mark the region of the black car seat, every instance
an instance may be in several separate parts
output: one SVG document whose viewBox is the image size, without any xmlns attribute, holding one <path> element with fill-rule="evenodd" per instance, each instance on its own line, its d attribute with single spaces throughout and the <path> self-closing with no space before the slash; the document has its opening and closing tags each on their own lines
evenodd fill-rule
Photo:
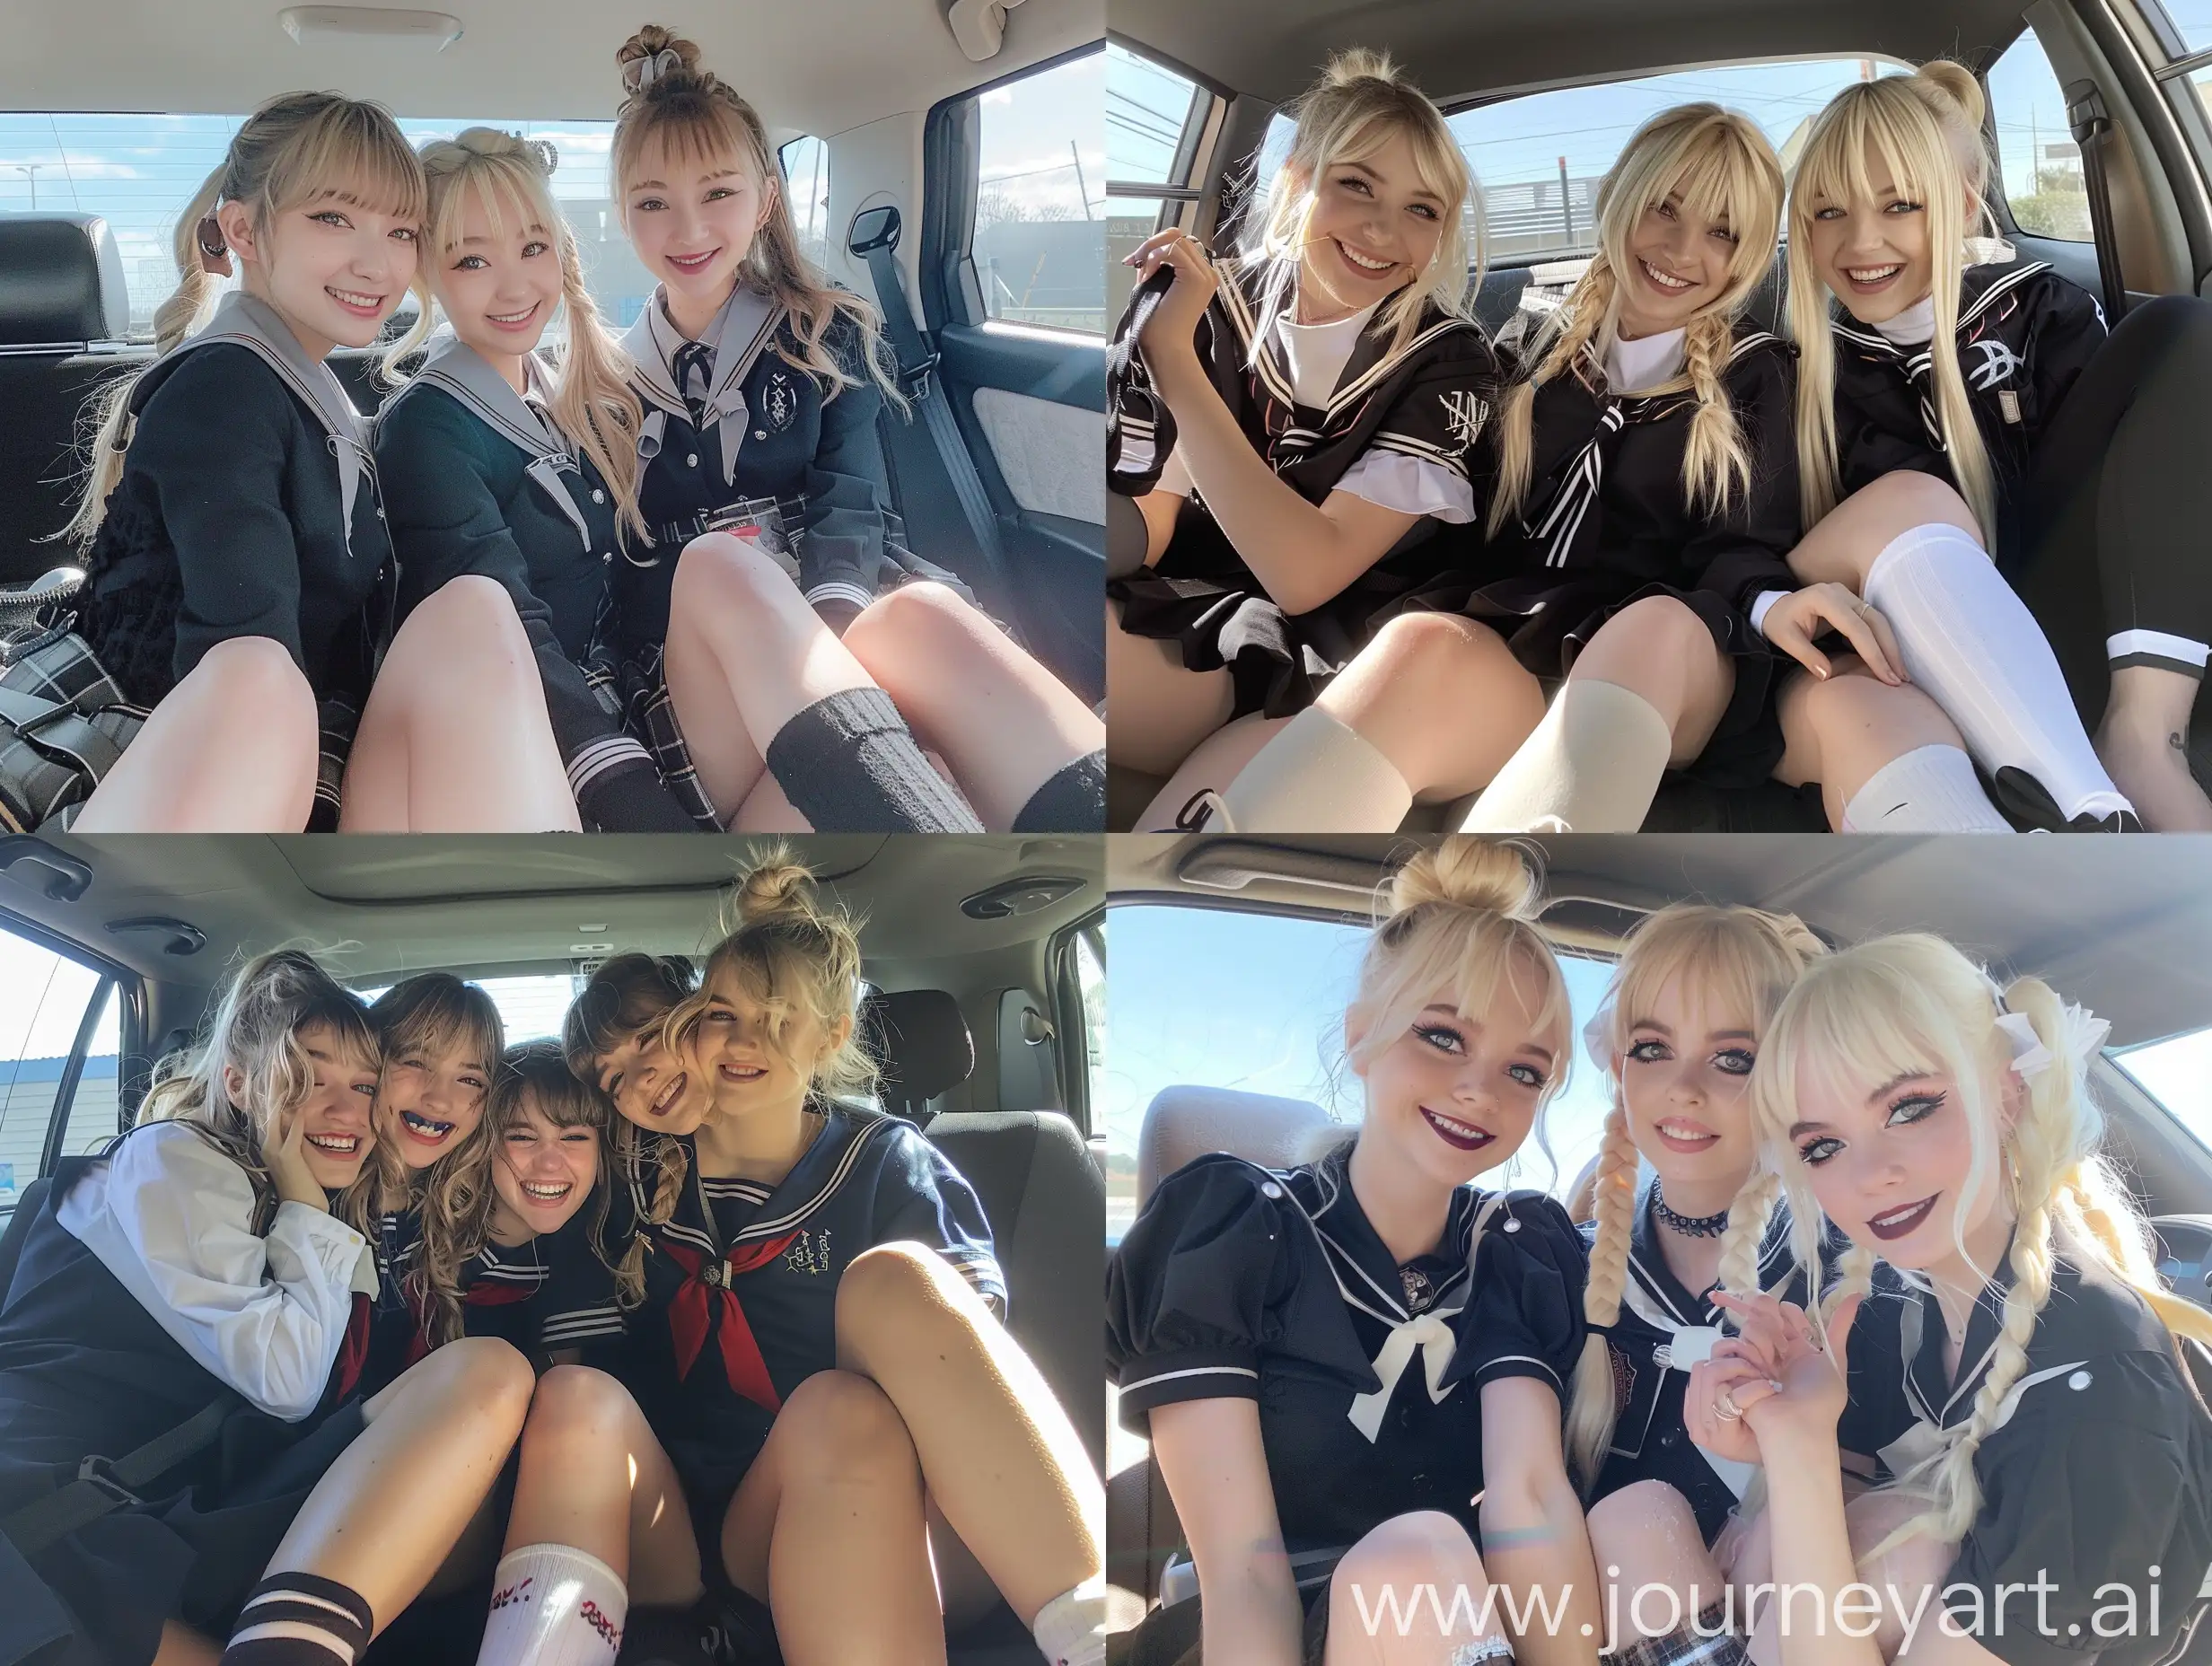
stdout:
<svg viewBox="0 0 2212 1666">
<path fill-rule="evenodd" d="M 862 1031 L 871 1057 L 879 1062 L 878 1096 L 883 1109 L 925 1128 L 935 1113 L 934 1100 L 970 1078 L 976 1063 L 972 1038 L 952 995 L 941 989 L 873 993 L 865 1002 L 861 1017 Z"/>
<path fill-rule="evenodd" d="M 50 1178 L 42 1176 L 30 1181 L 21 1192 L 4 1229 L 0 1231 L 0 1311 L 4 1309 L 10 1286 L 31 1223 L 40 1210 L 50 1186 Z"/>
</svg>

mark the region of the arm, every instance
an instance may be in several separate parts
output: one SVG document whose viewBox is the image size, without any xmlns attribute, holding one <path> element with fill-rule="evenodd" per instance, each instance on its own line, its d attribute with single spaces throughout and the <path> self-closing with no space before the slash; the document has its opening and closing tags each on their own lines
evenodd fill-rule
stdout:
<svg viewBox="0 0 2212 1666">
<path fill-rule="evenodd" d="M 1295 1666 L 1300 1656 L 1303 1613 L 1278 1523 L 1263 1450 L 1256 1400 L 1224 1398 L 1186 1401 L 1156 1407 L 1149 1417 L 1153 1447 L 1197 1566 L 1203 1603 L 1203 1651 L 1208 1659 L 1237 1662 L 1242 1666 Z"/>
<path fill-rule="evenodd" d="M 1518 1600 L 1504 1605 L 1508 1618 L 1518 1606 L 1534 1623 L 1514 1634 L 1517 1660 L 1538 1666 L 1559 1666 L 1594 1660 L 1602 1634 L 1600 1587 L 1580 1499 L 1565 1474 L 1559 1399 L 1549 1383 L 1524 1375 L 1495 1379 L 1480 1384 L 1484 1489 L 1479 1506 L 1486 1575 Z"/>
</svg>

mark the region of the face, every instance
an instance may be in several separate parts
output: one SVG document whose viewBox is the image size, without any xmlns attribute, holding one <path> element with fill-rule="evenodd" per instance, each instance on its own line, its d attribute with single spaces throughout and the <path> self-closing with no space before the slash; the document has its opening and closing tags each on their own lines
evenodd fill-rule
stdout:
<svg viewBox="0 0 2212 1666">
<path fill-rule="evenodd" d="M 1890 320 L 1915 305 L 1930 293 L 1934 273 L 1926 205 L 1903 194 L 1894 184 L 1889 164 L 1870 144 L 1865 164 L 1874 194 L 1865 200 L 1844 202 L 1817 197 L 1813 201 L 1809 239 L 1813 264 L 1822 279 L 1858 322 L 1874 324 Z"/>
<path fill-rule="evenodd" d="M 257 231 L 247 206 L 230 202 L 217 211 L 224 239 L 242 264 L 245 286 L 277 310 L 312 356 L 320 358 L 337 345 L 363 348 L 373 344 L 416 276 L 420 223 L 373 210 L 334 193 L 279 212 L 268 226 Z"/>
<path fill-rule="evenodd" d="M 705 1074 L 683 1050 L 672 1050 L 664 1045 L 657 1022 L 599 1058 L 597 1078 L 600 1089 L 625 1118 L 644 1129 L 676 1135 L 695 1133 L 712 1106 Z"/>
<path fill-rule="evenodd" d="M 314 1084 L 297 1115 L 303 1119 L 303 1153 L 308 1168 L 317 1182 L 329 1190 L 340 1190 L 357 1178 L 373 1138 L 372 1112 L 379 1074 L 374 1065 L 358 1058 L 329 1025 L 316 1024 L 302 1028 L 297 1036 L 313 1067 Z"/>
<path fill-rule="evenodd" d="M 1620 286 L 1620 332 L 1629 338 L 1663 333 L 1681 327 L 1694 315 L 1716 303 L 1725 292 L 1739 241 L 1725 217 L 1709 219 L 1685 206 L 1679 193 L 1670 193 L 1664 200 L 1646 209 L 1628 237 L 1628 270 Z"/>
<path fill-rule="evenodd" d="M 1442 991 L 1365 1066 L 1354 1065 L 1366 1087 L 1367 1110 L 1361 1140 L 1382 1139 L 1397 1153 L 1439 1184 L 1456 1187 L 1505 1162 L 1528 1136 L 1543 1092 L 1558 1065 L 1547 1039 L 1538 1034 L 1529 1015 L 1541 1005 L 1543 985 L 1533 967 L 1523 964 L 1500 986 L 1486 1012 L 1472 1019 L 1461 1017 L 1451 992 Z"/>
<path fill-rule="evenodd" d="M 843 1041 L 850 1027 L 849 1018 L 833 1033 L 810 1016 L 794 1012 L 787 1015 L 780 1037 L 770 1030 L 768 1010 L 747 993 L 730 971 L 718 969 L 707 982 L 707 1006 L 699 1028 L 698 1049 L 701 1068 L 707 1073 L 716 1117 L 737 1118 L 757 1110 L 786 1108 L 805 1098 L 815 1065 Z"/>
<path fill-rule="evenodd" d="M 1705 999 L 1678 977 L 1670 978 L 1638 1013 L 1632 1013 L 1620 1066 L 1621 1090 L 1632 1140 L 1660 1177 L 1662 1188 L 1679 1188 L 1678 1195 L 1734 1195 L 1754 1167 L 1756 1150 L 1747 1090 L 1758 1045 L 1749 1014 Z"/>
<path fill-rule="evenodd" d="M 639 178 L 628 183 L 624 193 L 625 226 L 641 261 L 672 293 L 697 308 L 718 307 L 734 286 L 740 267 L 775 199 L 739 156 L 679 159 L 650 146 L 640 161 Z"/>
<path fill-rule="evenodd" d="M 434 1055 L 426 1048 L 390 1053 L 384 1064 L 376 1101 L 380 1129 L 409 1170 L 424 1170 L 466 1139 L 481 1120 L 491 1072 L 490 1064 L 476 1056 L 478 1049 L 465 1044 Z"/>
<path fill-rule="evenodd" d="M 496 1195 L 495 1228 L 506 1237 L 526 1237 L 556 1232 L 574 1216 L 590 1194 L 598 1179 L 600 1136 L 590 1127 L 560 1127 L 543 1114 L 532 1092 L 523 1090 L 517 1117 L 501 1136 L 494 1153 L 492 1178 Z"/>
<path fill-rule="evenodd" d="M 497 235 L 480 194 L 472 191 L 461 224 L 458 244 L 444 251 L 433 268 L 432 287 L 461 341 L 489 358 L 512 357 L 533 351 L 558 305 L 563 287 L 560 259 L 553 232 L 542 224 L 519 224 L 521 204 L 503 204 L 505 230 Z"/>
<path fill-rule="evenodd" d="M 1301 277 L 1352 311 L 1378 303 L 1426 273 L 1437 256 L 1448 216 L 1460 211 L 1422 183 L 1411 145 L 1400 134 L 1378 152 L 1360 161 L 1338 162 L 1324 170 L 1317 184 L 1302 259 Z"/>
<path fill-rule="evenodd" d="M 1856 1241 L 1897 1267 L 1929 1272 L 1948 1283 L 1967 1284 L 1972 1276 L 1958 1254 L 1961 1237 L 1978 1266 L 1993 1267 L 2009 1223 L 2000 1210 L 1996 1153 L 1979 1184 L 1972 1182 L 1972 1134 L 1956 1079 L 1933 1069 L 1877 1082 L 1839 1073 L 1840 1083 L 1809 1066 L 1801 1070 L 1789 1141 L 1823 1213 Z M 1984 1083 L 1985 1100 L 2012 1111 L 2002 1083 Z"/>
</svg>

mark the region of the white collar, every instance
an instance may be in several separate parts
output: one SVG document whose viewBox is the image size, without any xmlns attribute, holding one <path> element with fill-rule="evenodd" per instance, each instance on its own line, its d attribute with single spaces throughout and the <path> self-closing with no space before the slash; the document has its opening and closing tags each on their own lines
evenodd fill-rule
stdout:
<svg viewBox="0 0 2212 1666">
<path fill-rule="evenodd" d="M 1372 304 L 1341 319 L 1316 324 L 1296 323 L 1295 303 L 1276 316 L 1275 324 L 1292 375 L 1295 403 L 1308 408 L 1326 409 L 1344 371 L 1379 303 Z"/>
<path fill-rule="evenodd" d="M 1629 394 L 1656 388 L 1676 377 L 1686 358 L 1686 329 L 1679 329 L 1632 340 L 1613 337 L 1607 345 L 1603 360 L 1608 386 L 1614 394 Z"/>
<path fill-rule="evenodd" d="M 1931 341 L 1935 331 L 1935 315 L 1932 294 L 1892 318 L 1874 324 L 1872 328 L 1894 346 L 1903 349 L 1923 346 Z"/>
</svg>

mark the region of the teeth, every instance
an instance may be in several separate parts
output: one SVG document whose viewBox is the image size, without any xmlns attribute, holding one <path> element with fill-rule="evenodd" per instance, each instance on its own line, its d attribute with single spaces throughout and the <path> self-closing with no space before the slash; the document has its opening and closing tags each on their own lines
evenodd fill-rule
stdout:
<svg viewBox="0 0 2212 1666">
<path fill-rule="evenodd" d="M 347 304 L 359 308 L 369 309 L 382 305 L 382 296 L 345 291 L 333 288 L 329 292 Z"/>
<path fill-rule="evenodd" d="M 1865 284 L 1881 281 L 1894 275 L 1901 269 L 1901 264 L 1873 268 L 1847 268 L 1848 275 L 1856 282 Z"/>
<path fill-rule="evenodd" d="M 1391 269 L 1394 262 L 1374 260 L 1361 255 L 1347 246 L 1339 242 L 1339 246 L 1347 261 L 1363 269 L 1379 272 Z"/>
<path fill-rule="evenodd" d="M 687 1080 L 685 1076 L 680 1075 L 672 1081 L 669 1086 L 650 1108 L 651 1113 L 656 1116 L 664 1114 L 675 1100 Z"/>
<path fill-rule="evenodd" d="M 337 1154 L 350 1154 L 357 1149 L 360 1136 L 338 1135 L 310 1135 L 305 1136 L 306 1143 Z"/>
<path fill-rule="evenodd" d="M 434 1140 L 441 1140 L 450 1135 L 457 1124 L 438 1121 L 412 1111 L 402 1111 L 400 1115 L 403 1125 L 419 1136 Z"/>
<path fill-rule="evenodd" d="M 672 255 L 668 258 L 673 263 L 685 267 L 693 267 L 703 265 L 713 258 L 714 250 L 700 254 L 683 256 Z"/>
<path fill-rule="evenodd" d="M 526 1182 L 522 1183 L 522 1190 L 529 1196 L 549 1201 L 565 1197 L 573 1188 L 573 1182 L 564 1182 L 554 1185 Z"/>
<path fill-rule="evenodd" d="M 508 325 L 520 323 L 526 320 L 533 315 L 536 309 L 534 303 L 531 307 L 526 309 L 520 312 L 507 315 L 487 315 L 490 320 L 496 324 Z"/>
<path fill-rule="evenodd" d="M 1472 1139 L 1487 1137 L 1483 1130 L 1432 1110 L 1424 1108 L 1427 1116 L 1441 1128 L 1460 1137 Z"/>
<path fill-rule="evenodd" d="M 1665 288 L 1680 290 L 1693 286 L 1690 280 L 1675 277 L 1660 270 L 1646 260 L 1643 264 L 1645 271 L 1658 284 Z"/>
<path fill-rule="evenodd" d="M 1663 1120 L 1657 1126 L 1661 1132 L 1681 1140 L 1707 1140 L 1717 1139 L 1718 1136 L 1710 1132 L 1670 1120 Z"/>
<path fill-rule="evenodd" d="M 1878 1225 L 1889 1225 L 1909 1217 L 1925 1207 L 1927 1200 L 1922 1201 L 1872 1217 L 1872 1223 Z"/>
</svg>

